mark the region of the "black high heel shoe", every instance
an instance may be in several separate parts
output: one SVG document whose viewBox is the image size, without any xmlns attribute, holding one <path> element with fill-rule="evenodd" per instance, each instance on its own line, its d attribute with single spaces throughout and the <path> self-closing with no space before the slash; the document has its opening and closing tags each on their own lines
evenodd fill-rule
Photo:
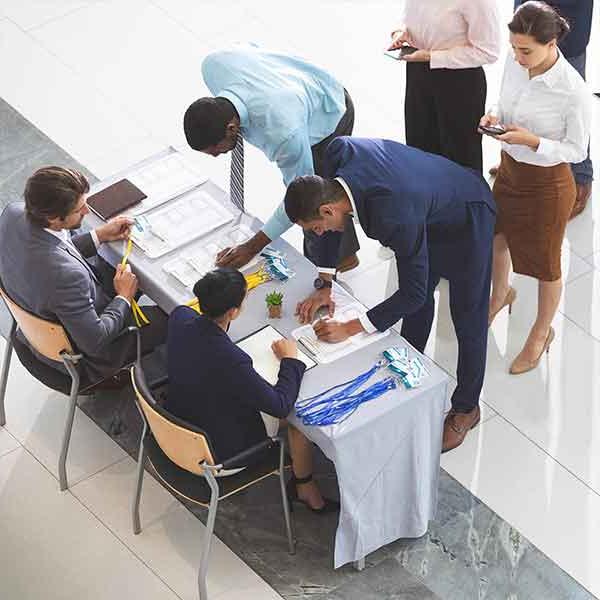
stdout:
<svg viewBox="0 0 600 600">
<path fill-rule="evenodd" d="M 302 504 L 314 513 L 325 514 L 340 511 L 340 503 L 336 500 L 323 497 L 324 505 L 318 509 L 314 508 L 307 502 L 299 497 L 296 486 L 308 483 L 314 478 L 311 474 L 303 478 L 297 478 L 293 473 L 291 478 L 286 485 L 286 491 L 287 497 L 290 503 L 290 510 L 293 511 L 293 502 L 297 502 Z"/>
</svg>

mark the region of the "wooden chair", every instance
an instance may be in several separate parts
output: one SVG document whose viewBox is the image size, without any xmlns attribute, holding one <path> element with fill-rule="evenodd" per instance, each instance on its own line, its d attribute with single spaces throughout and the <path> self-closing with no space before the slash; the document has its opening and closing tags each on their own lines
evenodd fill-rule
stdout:
<svg viewBox="0 0 600 600">
<path fill-rule="evenodd" d="M 284 439 L 278 436 L 264 441 L 216 465 L 210 439 L 204 431 L 172 415 L 157 402 L 146 382 L 143 371 L 138 363 L 131 368 L 131 376 L 137 404 L 144 423 L 139 450 L 136 482 L 132 507 L 133 532 L 137 535 L 141 530 L 139 508 L 146 459 L 162 483 L 179 496 L 209 509 L 205 536 L 198 574 L 199 600 L 208 600 L 206 580 L 211 541 L 215 524 L 218 502 L 243 490 L 270 476 L 279 476 L 285 524 L 290 554 L 294 553 L 295 549 L 289 505 L 285 487 L 284 472 L 287 465 Z M 231 474 L 226 474 L 227 470 L 244 469 Z"/>
<path fill-rule="evenodd" d="M 6 344 L 0 378 L 0 426 L 4 426 L 6 421 L 4 402 L 13 347 L 24 367 L 37 379 L 52 389 L 69 396 L 69 403 L 58 465 L 59 483 L 61 492 L 67 489 L 66 462 L 78 396 L 89 395 L 104 380 L 91 383 L 81 374 L 81 367 L 85 360 L 85 355 L 76 352 L 64 329 L 61 324 L 45 320 L 25 310 L 12 300 L 0 284 L 0 295 L 4 301 L 13 319 Z M 37 357 L 36 352 L 47 359 L 64 365 L 67 375 Z M 138 353 L 139 351 L 139 329 L 130 327 L 123 330 L 118 337 L 130 333 L 135 333 L 138 337 Z M 22 342 L 16 334 L 19 329 L 30 345 Z"/>
</svg>

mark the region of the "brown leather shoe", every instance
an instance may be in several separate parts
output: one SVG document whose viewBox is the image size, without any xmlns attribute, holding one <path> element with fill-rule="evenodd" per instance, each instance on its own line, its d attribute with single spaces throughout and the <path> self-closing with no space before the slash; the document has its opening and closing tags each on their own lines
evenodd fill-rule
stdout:
<svg viewBox="0 0 600 600">
<path fill-rule="evenodd" d="M 591 196 L 592 183 L 590 182 L 586 184 L 577 184 L 576 186 L 577 192 L 576 201 L 573 207 L 570 217 L 572 219 L 580 214 L 586 207 L 588 201 Z"/>
<path fill-rule="evenodd" d="M 478 406 L 468 413 L 459 413 L 451 409 L 445 419 L 444 425 L 442 449 L 442 454 L 457 447 L 462 444 L 468 432 L 479 424 L 481 416 L 480 408 Z"/>
<path fill-rule="evenodd" d="M 359 260 L 356 253 L 343 259 L 337 266 L 337 272 L 346 272 L 355 268 L 359 265 Z"/>
</svg>

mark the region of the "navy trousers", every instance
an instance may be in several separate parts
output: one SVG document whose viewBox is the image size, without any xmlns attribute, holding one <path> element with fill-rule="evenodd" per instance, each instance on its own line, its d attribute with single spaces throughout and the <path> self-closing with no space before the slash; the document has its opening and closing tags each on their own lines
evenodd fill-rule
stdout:
<svg viewBox="0 0 600 600">
<path fill-rule="evenodd" d="M 435 306 L 434 292 L 442 276 L 449 281 L 449 299 L 451 315 L 458 343 L 457 386 L 452 397 L 452 406 L 455 411 L 463 413 L 469 412 L 477 406 L 484 379 L 486 360 L 488 328 L 488 315 L 492 262 L 492 253 L 495 219 L 495 214 L 486 204 L 477 202 L 467 205 L 469 214 L 468 223 L 463 234 L 446 241 L 429 241 L 430 268 L 426 303 L 418 311 L 404 318 L 401 333 L 418 351 L 424 351 L 432 326 Z"/>
</svg>

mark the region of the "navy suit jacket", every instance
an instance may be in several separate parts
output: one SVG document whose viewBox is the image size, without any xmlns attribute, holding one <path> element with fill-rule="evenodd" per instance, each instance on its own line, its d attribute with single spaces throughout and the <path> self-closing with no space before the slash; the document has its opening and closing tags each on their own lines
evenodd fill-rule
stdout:
<svg viewBox="0 0 600 600">
<path fill-rule="evenodd" d="M 378 330 L 383 331 L 405 316 L 415 312 L 424 304 L 427 293 L 429 272 L 433 271 L 449 279 L 479 276 L 481 271 L 477 245 L 484 242 L 488 247 L 480 254 L 489 258 L 489 247 L 492 243 L 492 233 L 486 233 L 484 240 L 476 239 L 476 224 L 472 222 L 472 214 L 468 207 L 470 203 L 484 204 L 495 215 L 495 203 L 488 185 L 477 171 L 462 167 L 447 159 L 389 140 L 340 137 L 333 140 L 327 148 L 325 176 L 331 178 L 340 177 L 347 183 L 355 202 L 360 223 L 367 236 L 394 250 L 398 270 L 399 288 L 392 296 L 369 311 L 366 315 Z"/>
<path fill-rule="evenodd" d="M 167 409 L 176 416 L 199 427 L 207 433 L 215 450 L 218 460 L 225 460 L 266 439 L 266 431 L 259 410 L 278 418 L 287 417 L 296 401 L 305 367 L 301 361 L 287 358 L 281 361 L 278 382 L 274 386 L 267 382 L 254 370 L 250 356 L 241 350 L 217 324 L 188 307 L 180 306 L 173 311 L 169 317 L 168 340 L 168 364 L 169 386 Z"/>
</svg>

